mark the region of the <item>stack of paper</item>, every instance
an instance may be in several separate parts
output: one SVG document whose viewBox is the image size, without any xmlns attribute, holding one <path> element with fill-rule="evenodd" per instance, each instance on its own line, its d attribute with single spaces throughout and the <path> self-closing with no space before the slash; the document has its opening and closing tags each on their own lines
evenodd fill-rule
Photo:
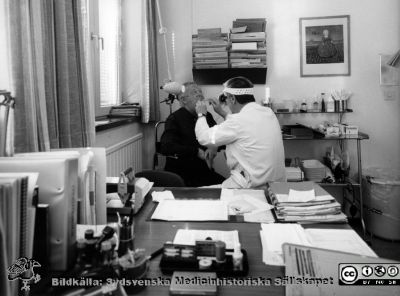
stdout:
<svg viewBox="0 0 400 296">
<path fill-rule="evenodd" d="M 140 117 L 141 113 L 141 108 L 138 103 L 134 103 L 130 104 L 127 104 L 116 106 L 111 107 L 110 111 L 108 115 L 109 118 L 124 117 Z"/>
<path fill-rule="evenodd" d="M 228 68 L 228 50 L 227 52 L 228 43 L 226 35 L 221 33 L 221 28 L 211 28 L 209 29 L 198 29 L 198 34 L 192 36 L 193 60 L 193 68 L 196 69 L 221 68 Z"/>
<path fill-rule="evenodd" d="M 218 200 L 185 200 L 165 199 L 160 201 L 158 205 L 151 218 L 151 219 L 171 221 L 228 221 L 228 211 L 226 202 Z"/>
<path fill-rule="evenodd" d="M 286 175 L 288 181 L 300 181 L 304 180 L 304 174 L 302 170 L 298 167 L 285 167 Z"/>
<path fill-rule="evenodd" d="M 376 257 L 376 255 L 370 248 L 358 235 L 354 230 L 350 229 L 303 229 L 299 224 L 262 224 L 262 229 L 260 233 L 263 251 L 263 262 L 269 265 L 282 265 L 284 264 L 282 247 L 284 243 L 288 243 L 306 246 L 310 246 L 332 250 L 352 253 L 372 257 Z"/>
<path fill-rule="evenodd" d="M 341 205 L 336 200 L 317 184 L 312 182 L 286 183 L 275 182 L 270 184 L 269 193 L 276 210 L 277 218 L 279 221 L 306 223 L 330 223 L 347 222 L 347 218 L 341 211 Z"/>
<path fill-rule="evenodd" d="M 260 230 L 260 234 L 262 246 L 263 254 L 263 262 L 268 265 L 284 265 L 283 255 L 282 250 L 282 245 L 285 243 L 291 243 L 310 246 L 310 244 L 303 229 L 300 225 L 296 224 L 280 224 L 276 223 L 274 224 L 262 224 L 262 230 Z"/>
<path fill-rule="evenodd" d="M 261 68 L 266 67 L 266 35 L 265 30 L 266 24 L 266 20 L 262 18 L 251 19 L 238 19 L 233 22 L 233 27 L 230 34 L 231 48 L 229 58 L 229 63 L 232 68 Z"/>
</svg>

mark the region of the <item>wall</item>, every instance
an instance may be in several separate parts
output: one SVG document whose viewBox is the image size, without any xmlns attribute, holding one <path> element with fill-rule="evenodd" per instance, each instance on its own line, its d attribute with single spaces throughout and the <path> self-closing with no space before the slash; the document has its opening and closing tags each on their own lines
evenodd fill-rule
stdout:
<svg viewBox="0 0 400 296">
<path fill-rule="evenodd" d="M 225 33 L 235 18 L 265 17 L 267 21 L 267 58 L 268 68 L 267 85 L 271 87 L 271 96 L 277 102 L 287 99 L 307 99 L 319 93 L 343 88 L 354 92 L 349 105 L 355 113 L 346 114 L 343 121 L 358 125 L 362 131 L 370 135 L 370 139 L 362 143 L 363 152 L 362 159 L 364 166 L 376 166 L 400 168 L 400 118 L 398 114 L 400 110 L 398 91 L 394 100 L 385 100 L 379 82 L 379 54 L 392 54 L 400 48 L 400 2 L 396 0 L 379 1 L 375 0 L 336 0 L 332 1 L 308 0 L 217 0 L 162 0 L 160 4 L 165 27 L 168 28 L 168 44 L 173 63 L 173 76 L 178 81 L 192 80 L 191 67 L 191 33 L 202 27 L 221 27 Z M 350 24 L 351 76 L 301 78 L 299 62 L 299 17 L 330 16 L 334 15 L 350 15 Z M 314 126 L 324 120 L 336 121 L 335 115 L 309 115 L 287 115 L 278 117 L 282 123 L 293 123 L 298 122 Z M 290 156 L 294 154 L 307 157 L 313 155 L 322 156 L 327 148 L 304 142 L 304 148 L 300 150 L 292 144 L 285 144 L 285 153 Z M 166 53 L 159 37 L 159 69 L 160 79 L 166 78 L 166 67 L 162 60 Z M 221 86 L 207 85 L 202 88 L 206 96 L 215 96 L 221 91 Z M 265 95 L 265 85 L 256 85 L 256 99 L 261 100 Z M 347 143 L 352 156 L 352 167 L 355 167 L 355 143 Z M 162 108 L 162 119 L 169 114 L 168 108 Z M 326 142 L 325 146 L 333 145 Z M 178 107 L 175 102 L 174 109 Z"/>
</svg>

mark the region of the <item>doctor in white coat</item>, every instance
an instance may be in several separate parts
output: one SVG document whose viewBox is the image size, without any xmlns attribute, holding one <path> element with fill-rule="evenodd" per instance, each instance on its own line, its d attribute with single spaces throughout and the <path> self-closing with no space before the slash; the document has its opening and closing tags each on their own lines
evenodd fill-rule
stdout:
<svg viewBox="0 0 400 296">
<path fill-rule="evenodd" d="M 270 108 L 262 106 L 255 102 L 253 84 L 245 77 L 235 77 L 224 83 L 223 95 L 219 97 L 219 102 L 212 101 L 213 108 L 218 114 L 225 118 L 225 121 L 210 128 L 204 116 L 207 112 L 206 102 L 198 102 L 196 106 L 198 117 L 195 128 L 197 140 L 202 145 L 226 145 L 226 152 L 227 164 L 230 170 L 230 177 L 222 183 L 222 188 L 255 188 L 260 187 L 271 181 L 286 181 L 284 162 L 284 150 L 280 126 L 276 116 Z M 227 104 L 232 114 L 228 114 L 220 104 Z"/>
</svg>

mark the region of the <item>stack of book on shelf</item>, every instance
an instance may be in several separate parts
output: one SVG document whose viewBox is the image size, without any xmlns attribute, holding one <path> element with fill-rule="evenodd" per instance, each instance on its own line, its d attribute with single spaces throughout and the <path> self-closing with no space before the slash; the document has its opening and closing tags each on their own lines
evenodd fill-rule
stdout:
<svg viewBox="0 0 400 296">
<path fill-rule="evenodd" d="M 347 222 L 347 218 L 341 211 L 341 206 L 333 197 L 317 184 L 313 182 L 298 182 L 294 183 L 274 182 L 269 184 L 269 194 L 272 202 L 275 207 L 277 218 L 280 221 L 288 222 L 311 223 L 343 223 Z"/>
<path fill-rule="evenodd" d="M 233 68 L 266 68 L 266 32 L 265 34 L 266 20 L 263 18 L 257 18 L 255 19 L 238 19 L 233 22 L 233 27 L 231 30 L 230 38 L 231 46 L 229 57 L 230 66 Z"/>
<path fill-rule="evenodd" d="M 227 68 L 228 66 L 228 54 L 227 50 L 228 44 L 227 35 L 221 33 L 221 28 L 212 28 L 210 29 L 198 29 L 198 34 L 192 36 L 193 65 L 194 69 Z"/>
<path fill-rule="evenodd" d="M 141 113 L 141 108 L 139 104 L 137 103 L 123 103 L 122 105 L 116 106 L 111 107 L 108 117 L 111 118 L 130 117 L 140 117 Z"/>
</svg>

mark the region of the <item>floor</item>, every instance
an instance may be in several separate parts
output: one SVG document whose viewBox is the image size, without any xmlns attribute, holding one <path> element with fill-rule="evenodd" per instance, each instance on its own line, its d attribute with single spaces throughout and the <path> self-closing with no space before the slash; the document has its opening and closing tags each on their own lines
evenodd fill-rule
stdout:
<svg viewBox="0 0 400 296">
<path fill-rule="evenodd" d="M 400 241 L 393 241 L 379 238 L 374 236 L 367 232 L 366 237 L 366 241 L 379 257 L 399 261 L 400 263 Z M 358 220 L 349 220 L 350 226 L 363 238 L 363 233 L 362 229 L 361 224 Z"/>
</svg>

